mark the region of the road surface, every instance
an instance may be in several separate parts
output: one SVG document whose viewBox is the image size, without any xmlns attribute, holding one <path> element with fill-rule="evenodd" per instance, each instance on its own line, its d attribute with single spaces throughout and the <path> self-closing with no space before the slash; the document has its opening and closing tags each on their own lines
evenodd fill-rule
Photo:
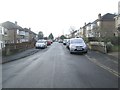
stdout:
<svg viewBox="0 0 120 90">
<path fill-rule="evenodd" d="M 5 88 L 117 88 L 118 86 L 118 77 L 94 63 L 87 57 L 87 54 L 83 54 L 78 55 L 74 54 L 70 54 L 68 49 L 61 43 L 54 42 L 53 44 L 46 49 L 41 50 L 38 52 L 30 56 L 11 62 L 3 64 L 2 69 L 3 71 L 2 76 L 3 74 L 2 87 Z"/>
</svg>

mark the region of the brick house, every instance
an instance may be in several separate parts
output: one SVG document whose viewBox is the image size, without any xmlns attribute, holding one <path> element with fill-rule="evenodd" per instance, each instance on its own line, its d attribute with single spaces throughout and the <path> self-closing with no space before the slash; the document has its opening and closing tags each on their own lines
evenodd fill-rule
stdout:
<svg viewBox="0 0 120 90">
<path fill-rule="evenodd" d="M 100 37 L 111 37 L 115 36 L 115 19 L 113 18 L 117 15 L 108 13 L 102 16 L 101 15 L 100 13 L 98 16 L 98 28 L 100 33 Z"/>
<path fill-rule="evenodd" d="M 4 27 L 4 31 L 5 31 L 3 39 L 4 42 L 5 40 L 5 44 L 8 43 L 19 43 L 19 37 L 20 39 L 19 35 L 19 31 L 23 29 L 21 27 L 17 25 L 17 22 L 13 23 L 9 21 L 5 21 L 7 22 L 2 23 L 2 27 Z"/>
<path fill-rule="evenodd" d="M 98 14 L 98 19 L 97 19 L 91 23 L 86 24 L 85 22 L 85 25 L 81 28 L 83 28 L 83 36 L 88 38 L 89 37 L 111 37 L 115 36 L 115 19 L 113 18 L 117 15 L 108 13 L 102 16 L 100 15 L 102 14 Z"/>
<path fill-rule="evenodd" d="M 5 34 L 4 26 L 3 28 L 0 24 L 0 49 L 4 48 L 5 47 L 5 43 L 3 39 L 3 37 Z"/>
<path fill-rule="evenodd" d="M 31 32 L 31 28 L 27 29 L 29 28 L 24 28 L 25 34 L 25 38 L 24 38 L 26 42 L 32 42 L 34 39 L 36 42 L 37 38 L 37 34 L 32 31 Z"/>
<path fill-rule="evenodd" d="M 120 36 L 120 0 L 118 3 L 118 15 L 114 17 L 115 19 L 115 27 L 116 33 L 115 31 L 115 36 Z"/>
<path fill-rule="evenodd" d="M 37 34 L 30 30 L 29 42 L 30 41 L 37 41 Z"/>
<path fill-rule="evenodd" d="M 5 44 L 10 43 L 16 43 L 29 42 L 34 39 L 36 39 L 37 34 L 36 34 L 32 31 L 31 31 L 29 27 L 29 29 L 27 28 L 22 28 L 21 26 L 17 25 L 17 22 L 13 23 L 9 21 L 7 21 L 5 22 L 0 25 L 2 28 L 4 32 L 4 36 L 3 34 L 2 39 L 5 43 Z"/>
<path fill-rule="evenodd" d="M 119 36 L 120 34 L 120 15 L 117 15 L 115 18 L 115 36 Z"/>
</svg>

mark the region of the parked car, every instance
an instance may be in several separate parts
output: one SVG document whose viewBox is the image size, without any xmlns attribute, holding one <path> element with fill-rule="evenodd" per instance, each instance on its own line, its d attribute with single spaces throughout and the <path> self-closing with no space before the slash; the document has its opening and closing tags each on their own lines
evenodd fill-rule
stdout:
<svg viewBox="0 0 120 90">
<path fill-rule="evenodd" d="M 63 41 L 63 45 L 66 45 L 67 41 L 67 39 L 64 39 Z"/>
<path fill-rule="evenodd" d="M 70 41 L 70 39 L 67 39 L 66 48 L 69 49 Z"/>
<path fill-rule="evenodd" d="M 51 44 L 53 43 L 53 40 L 50 40 Z"/>
<path fill-rule="evenodd" d="M 51 41 L 49 40 L 47 40 L 47 44 L 48 46 L 51 45 Z"/>
<path fill-rule="evenodd" d="M 87 46 L 82 38 L 73 38 L 69 40 L 71 41 L 70 42 L 69 49 L 71 54 L 74 53 L 87 53 L 88 50 Z"/>
<path fill-rule="evenodd" d="M 63 43 L 63 40 L 61 39 L 57 42 L 62 43 Z"/>
<path fill-rule="evenodd" d="M 47 41 L 45 40 L 38 40 L 35 45 L 36 49 L 39 48 L 47 48 Z"/>
</svg>

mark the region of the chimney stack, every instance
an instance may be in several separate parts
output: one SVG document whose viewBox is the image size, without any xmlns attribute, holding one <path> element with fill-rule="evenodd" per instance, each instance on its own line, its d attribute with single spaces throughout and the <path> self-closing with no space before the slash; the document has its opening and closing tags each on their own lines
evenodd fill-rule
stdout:
<svg viewBox="0 0 120 90">
<path fill-rule="evenodd" d="M 15 25 L 17 25 L 17 21 L 15 21 Z"/>
<path fill-rule="evenodd" d="M 101 19 L 101 13 L 98 14 L 98 19 Z"/>
<path fill-rule="evenodd" d="M 31 31 L 31 28 L 28 29 Z"/>
</svg>

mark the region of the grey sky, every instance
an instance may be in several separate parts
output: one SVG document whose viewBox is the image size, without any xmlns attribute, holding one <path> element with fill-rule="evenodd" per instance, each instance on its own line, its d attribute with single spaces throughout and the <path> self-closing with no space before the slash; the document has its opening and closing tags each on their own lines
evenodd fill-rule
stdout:
<svg viewBox="0 0 120 90">
<path fill-rule="evenodd" d="M 0 11 L 1 11 L 0 18 L 0 23 L 2 22 L 9 21 L 13 22 L 17 21 L 20 26 L 29 28 L 30 26 L 33 32 L 37 33 L 42 30 L 46 37 L 47 36 L 51 33 L 53 33 L 54 36 L 58 36 L 59 35 L 68 33 L 69 31 L 70 26 L 74 26 L 76 30 L 77 29 L 80 29 L 78 28 L 84 25 L 84 22 L 91 22 L 97 19 L 98 14 L 100 13 L 103 15 L 107 13 L 117 13 L 118 11 L 118 1 L 120 0 L 1 0 Z"/>
</svg>

